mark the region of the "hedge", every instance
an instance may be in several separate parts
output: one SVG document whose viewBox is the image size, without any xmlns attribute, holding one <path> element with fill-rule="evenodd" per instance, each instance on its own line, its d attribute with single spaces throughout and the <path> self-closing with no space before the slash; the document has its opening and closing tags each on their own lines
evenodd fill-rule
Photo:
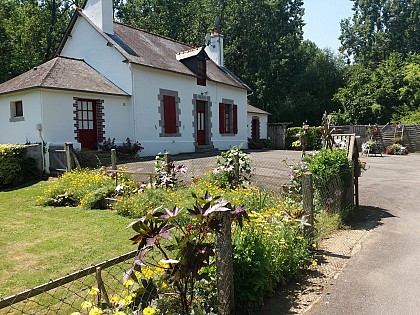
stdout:
<svg viewBox="0 0 420 315">
<path fill-rule="evenodd" d="M 33 159 L 26 157 L 26 147 L 22 145 L 0 144 L 0 187 L 7 186 L 11 186 L 19 184 L 25 180 L 37 174 L 35 162 Z"/>
<path fill-rule="evenodd" d="M 322 135 L 321 131 L 319 127 L 309 127 L 306 134 L 307 134 L 307 143 L 306 150 L 317 150 L 321 149 L 322 145 L 321 135 Z M 292 147 L 292 143 L 298 140 L 300 140 L 300 135 L 302 131 L 302 127 L 291 127 L 286 130 L 285 145 L 287 150 L 288 149 L 296 149 Z"/>
</svg>

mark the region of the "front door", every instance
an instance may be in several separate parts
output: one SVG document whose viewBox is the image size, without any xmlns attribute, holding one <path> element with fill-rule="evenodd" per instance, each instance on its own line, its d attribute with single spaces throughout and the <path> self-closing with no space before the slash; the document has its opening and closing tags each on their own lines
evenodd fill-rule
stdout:
<svg viewBox="0 0 420 315">
<path fill-rule="evenodd" d="M 198 101 L 197 99 L 196 104 L 196 120 L 197 140 L 197 144 L 200 145 L 206 145 L 206 119 L 205 106 L 205 102 L 203 101 Z"/>
<path fill-rule="evenodd" d="M 260 122 L 258 117 L 254 117 L 252 118 L 251 129 L 251 135 L 252 139 L 257 140 L 260 138 Z"/>
<path fill-rule="evenodd" d="M 88 100 L 78 99 L 78 140 L 81 144 L 81 147 L 86 149 L 97 150 L 97 132 L 96 109 L 96 100 Z"/>
</svg>

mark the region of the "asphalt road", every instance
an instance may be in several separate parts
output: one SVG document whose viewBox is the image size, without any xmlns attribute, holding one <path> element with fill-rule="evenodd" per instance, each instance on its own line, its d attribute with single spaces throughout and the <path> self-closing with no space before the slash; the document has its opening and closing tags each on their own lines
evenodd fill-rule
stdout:
<svg viewBox="0 0 420 315">
<path fill-rule="evenodd" d="M 305 314 L 326 314 L 331 315 L 360 314 L 420 314 L 420 154 L 412 154 L 407 156 L 392 156 L 361 158 L 367 161 L 370 168 L 360 179 L 360 203 L 365 206 L 378 207 L 383 212 L 384 217 L 381 221 L 382 225 L 372 230 L 371 234 L 363 244 L 361 249 L 349 262 L 341 274 L 324 292 L 320 301 Z"/>
</svg>

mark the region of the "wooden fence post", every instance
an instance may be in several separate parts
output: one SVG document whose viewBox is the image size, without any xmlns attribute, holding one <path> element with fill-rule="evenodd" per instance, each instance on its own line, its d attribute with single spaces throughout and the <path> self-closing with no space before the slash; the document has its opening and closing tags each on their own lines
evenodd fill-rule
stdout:
<svg viewBox="0 0 420 315">
<path fill-rule="evenodd" d="M 69 142 L 66 142 L 64 145 L 65 152 L 66 158 L 66 165 L 67 171 L 71 171 L 72 169 L 72 160 L 71 153 L 73 146 L 73 144 Z"/>
<path fill-rule="evenodd" d="M 354 174 L 353 172 L 354 182 L 354 190 L 355 206 L 356 210 L 359 210 L 359 181 L 360 167 L 358 161 L 357 162 L 355 165 Z"/>
<path fill-rule="evenodd" d="M 235 184 L 238 185 L 239 183 L 239 155 L 235 155 L 234 158 L 234 176 Z"/>
<path fill-rule="evenodd" d="M 104 283 L 102 279 L 101 272 L 101 267 L 97 267 L 96 270 L 96 277 L 97 287 L 99 290 L 98 294 L 96 296 L 96 305 L 99 307 L 101 307 L 101 303 L 102 295 L 105 300 L 108 306 L 112 305 L 110 303 L 110 302 Z"/>
<path fill-rule="evenodd" d="M 233 256 L 231 232 L 231 217 L 230 212 L 222 212 L 222 224 L 220 230 L 216 234 L 215 242 L 216 244 L 216 261 L 217 283 L 217 297 L 218 303 L 217 307 L 219 315 L 232 315 L 234 312 L 234 289 L 233 266 Z"/>
<path fill-rule="evenodd" d="M 355 204 L 355 179 L 357 167 L 356 163 L 352 160 L 351 162 L 350 160 L 351 168 L 351 175 L 352 173 L 351 179 L 350 186 L 349 188 L 351 192 L 350 191 L 351 198 L 349 195 L 348 200 L 348 207 L 349 205 L 352 209 L 352 213 L 353 212 Z"/>
<path fill-rule="evenodd" d="M 302 187 L 303 205 L 303 209 L 304 215 L 308 216 L 308 223 L 310 224 L 309 231 L 311 237 L 313 237 L 314 227 L 314 216 L 313 193 L 313 187 L 312 174 L 310 173 L 304 173 L 302 176 Z"/>
<path fill-rule="evenodd" d="M 117 170 L 117 162 L 116 149 L 111 149 L 111 169 L 113 170 Z"/>
</svg>

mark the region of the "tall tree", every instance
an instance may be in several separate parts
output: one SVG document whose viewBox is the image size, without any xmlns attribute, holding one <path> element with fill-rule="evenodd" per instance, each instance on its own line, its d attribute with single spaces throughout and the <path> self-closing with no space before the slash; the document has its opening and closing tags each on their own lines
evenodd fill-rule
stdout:
<svg viewBox="0 0 420 315">
<path fill-rule="evenodd" d="M 250 97 L 251 102 L 271 112 L 273 118 L 277 121 L 284 121 L 282 105 L 290 92 L 292 88 L 294 73 L 301 67 L 299 59 L 296 53 L 302 40 L 303 14 L 303 0 L 240 0 L 231 1 L 225 0 L 133 0 L 117 2 L 117 18 L 125 23 L 138 26 L 163 35 L 198 46 L 203 44 L 204 34 L 215 27 L 214 21 L 216 16 L 220 17 L 219 31 L 224 35 L 225 51 L 225 65 L 252 87 L 253 93 Z"/>
<path fill-rule="evenodd" d="M 0 0 L 0 47 L 6 47 L 6 50 L 2 50 L 2 55 L 1 66 L 3 71 L 0 76 L 1 83 L 2 82 L 52 58 L 61 40 L 75 7 L 78 3 L 74 1 L 58 0 Z"/>
<path fill-rule="evenodd" d="M 343 74 L 345 63 L 341 57 L 334 54 L 331 50 L 318 48 L 313 42 L 306 41 L 301 44 L 299 49 L 296 53 L 299 57 L 301 66 L 298 72 L 293 79 L 293 87 L 286 100 L 283 115 L 289 121 L 293 121 L 298 124 L 306 120 L 311 125 L 317 125 L 321 123 L 322 114 L 326 111 L 329 113 L 341 107 L 339 102 L 332 100 L 336 90 L 344 85 Z"/>
<path fill-rule="evenodd" d="M 380 63 L 376 69 L 371 69 L 362 65 L 352 65 L 348 67 L 346 79 L 347 83 L 345 87 L 339 89 L 334 98 L 341 103 L 344 112 L 341 116 L 341 122 L 358 124 L 379 123 L 389 123 L 392 117 L 403 105 L 400 95 L 400 91 L 404 85 L 404 63 L 402 54 L 398 53 L 391 53 L 391 55 Z"/>
<path fill-rule="evenodd" d="M 355 62 L 371 67 L 378 65 L 380 61 L 386 59 L 391 52 L 399 52 L 405 55 L 420 52 L 420 0 L 351 0 L 354 2 L 353 7 L 353 17 L 341 21 L 341 34 L 340 38 L 342 46 L 340 50 L 350 58 L 354 58 Z"/>
</svg>

